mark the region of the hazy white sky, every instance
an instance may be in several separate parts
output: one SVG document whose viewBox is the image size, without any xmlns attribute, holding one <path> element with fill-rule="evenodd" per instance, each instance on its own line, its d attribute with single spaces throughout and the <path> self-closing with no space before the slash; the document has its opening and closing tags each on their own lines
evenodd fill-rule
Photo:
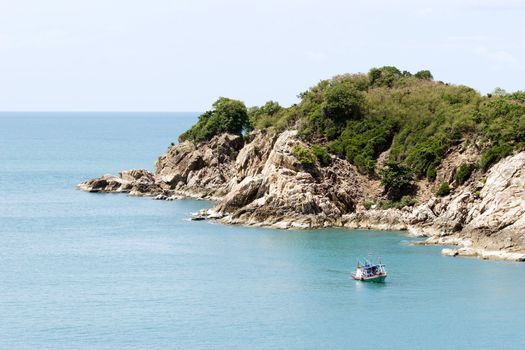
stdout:
<svg viewBox="0 0 525 350">
<path fill-rule="evenodd" d="M 218 97 L 223 96 L 241 99 L 249 105 L 260 104 L 272 98 L 286 105 L 297 101 L 296 95 L 322 79 L 344 72 L 365 72 L 373 66 L 392 65 L 411 71 L 430 69 L 436 79 L 471 86 L 486 94 L 498 85 L 510 91 L 525 89 L 525 0 L 375 0 L 255 0 L 0 0 L 0 110 L 203 111 Z"/>
</svg>

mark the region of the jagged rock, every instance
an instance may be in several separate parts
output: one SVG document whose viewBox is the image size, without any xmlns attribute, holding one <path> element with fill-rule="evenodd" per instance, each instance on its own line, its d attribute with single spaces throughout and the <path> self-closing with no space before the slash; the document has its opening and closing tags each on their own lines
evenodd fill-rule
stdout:
<svg viewBox="0 0 525 350">
<path fill-rule="evenodd" d="M 459 254 L 457 249 L 456 249 L 445 248 L 441 250 L 441 254 L 447 256 L 457 256 Z"/>
<path fill-rule="evenodd" d="M 201 209 L 203 210 L 199 210 L 196 214 L 192 215 L 191 221 L 200 221 L 210 219 L 219 219 L 223 217 L 224 216 L 220 213 L 219 213 L 212 209 Z"/>
<path fill-rule="evenodd" d="M 155 181 L 154 175 L 148 171 L 144 169 L 140 169 L 136 170 L 128 170 L 120 172 L 119 175 L 122 180 L 132 182 L 136 181 L 141 180 L 145 183 L 154 183 Z"/>
<path fill-rule="evenodd" d="M 107 174 L 99 178 L 93 179 L 83 182 L 78 185 L 78 188 L 84 191 L 91 192 L 129 192 L 131 188 L 131 183 L 111 174 Z"/>
<path fill-rule="evenodd" d="M 165 189 L 177 191 L 186 195 L 201 198 L 220 198 L 228 192 L 226 186 L 234 173 L 233 164 L 239 151 L 243 146 L 243 138 L 239 135 L 223 134 L 215 137 L 210 141 L 196 145 L 189 141 L 180 144 L 169 148 L 167 153 L 157 159 L 155 177 L 160 186 Z"/>
<path fill-rule="evenodd" d="M 118 177 L 110 174 L 80 183 L 77 187 L 82 190 L 89 192 L 122 192 L 137 196 L 154 195 L 161 191 L 155 182 L 154 175 L 144 170 L 128 170 L 120 173 Z"/>
<path fill-rule="evenodd" d="M 525 151 L 516 155 L 507 158 L 497 164 L 490 169 L 485 184 L 480 194 L 481 199 L 479 203 L 468 211 L 470 220 L 465 228 L 472 235 L 487 249 L 508 249 L 512 247 L 525 247 Z"/>
<path fill-rule="evenodd" d="M 252 202 L 256 199 L 264 195 L 264 191 L 261 186 L 263 182 L 263 178 L 259 176 L 254 177 L 250 176 L 245 178 L 239 184 L 235 185 L 232 189 L 220 202 L 218 206 L 218 210 L 222 212 L 231 212 L 248 204 Z"/>
<path fill-rule="evenodd" d="M 352 166 L 346 162 L 336 160 L 329 168 L 314 167 L 306 170 L 291 152 L 293 146 L 300 143 L 296 137 L 296 130 L 282 132 L 277 139 L 266 140 L 259 134 L 240 152 L 236 163 L 237 175 L 229 185 L 230 191 L 216 206 L 217 211 L 228 214 L 222 222 L 241 224 L 268 226 L 282 228 L 307 228 L 333 226 L 340 220 L 342 214 L 353 210 L 360 194 L 358 181 Z M 257 155 L 253 149 L 258 149 Z M 339 174 L 347 176 L 333 176 Z"/>
<path fill-rule="evenodd" d="M 439 216 L 434 220 L 434 225 L 438 226 L 444 231 L 450 233 L 460 231 L 466 223 L 466 218 L 468 213 L 468 209 L 469 204 L 473 199 L 472 194 L 463 192 L 461 192 L 456 195 L 451 197 Z"/>
<path fill-rule="evenodd" d="M 401 210 L 395 209 L 388 209 L 384 210 L 376 209 L 356 212 L 343 216 L 343 226 L 348 228 L 359 229 L 393 230 L 407 230 L 408 226 L 406 222 L 408 220 Z"/>
</svg>

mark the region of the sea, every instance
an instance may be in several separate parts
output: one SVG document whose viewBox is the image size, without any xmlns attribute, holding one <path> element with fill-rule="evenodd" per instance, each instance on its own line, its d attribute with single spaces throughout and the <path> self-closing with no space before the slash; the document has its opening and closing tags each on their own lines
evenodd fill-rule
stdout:
<svg viewBox="0 0 525 350">
<path fill-rule="evenodd" d="M 525 263 L 444 257 L 439 252 L 444 247 L 412 245 L 416 239 L 405 233 L 335 229 L 311 230 L 280 230 L 223 225 L 204 221 L 189 221 L 193 212 L 213 206 L 211 202 L 195 200 L 161 201 L 118 194 L 93 194 L 77 190 L 76 185 L 83 180 L 126 169 L 143 168 L 153 171 L 156 160 L 178 136 L 196 121 L 198 113 L 6 113 L 0 113 L 0 349 L 400 349 L 525 349 Z M 350 279 L 357 259 L 379 257 L 386 265 L 389 275 L 384 284 L 364 283 Z"/>
</svg>

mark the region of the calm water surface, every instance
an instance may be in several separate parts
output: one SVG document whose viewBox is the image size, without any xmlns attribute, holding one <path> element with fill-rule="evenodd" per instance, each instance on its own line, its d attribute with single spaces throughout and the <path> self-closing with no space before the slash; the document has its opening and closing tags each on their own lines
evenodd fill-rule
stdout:
<svg viewBox="0 0 525 350">
<path fill-rule="evenodd" d="M 191 213 L 210 204 L 202 201 L 167 202 L 112 194 L 89 194 L 75 190 L 75 184 L 85 179 L 129 168 L 153 169 L 155 160 L 177 136 L 196 120 L 196 113 L 40 113 L 2 113 L 0 122 L 0 349 L 408 349 L 525 349 L 525 264 L 442 257 L 439 247 L 410 246 L 410 238 L 395 232 L 329 230 L 309 231 L 283 231 L 225 226 L 204 222 L 188 222 Z M 356 257 L 370 252 L 381 255 L 391 274 L 384 285 L 364 284 L 349 279 Z"/>
</svg>

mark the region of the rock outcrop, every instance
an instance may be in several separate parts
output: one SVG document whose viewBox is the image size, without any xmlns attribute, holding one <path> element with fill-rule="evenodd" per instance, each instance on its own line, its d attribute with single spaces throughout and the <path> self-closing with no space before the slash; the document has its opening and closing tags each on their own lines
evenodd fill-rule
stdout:
<svg viewBox="0 0 525 350">
<path fill-rule="evenodd" d="M 520 152 L 501 161 L 490 169 L 483 183 L 473 181 L 465 186 L 456 189 L 454 193 L 444 198 L 432 197 L 424 203 L 413 208 L 359 211 L 343 217 L 343 226 L 353 228 L 366 228 L 396 230 L 407 230 L 415 235 L 428 237 L 426 244 L 459 245 L 460 249 L 447 249 L 442 252 L 447 255 L 477 256 L 489 259 L 504 259 L 525 261 L 525 152 Z"/>
<path fill-rule="evenodd" d="M 387 230 L 407 230 L 410 234 L 428 237 L 426 244 L 459 245 L 458 249 L 443 249 L 446 255 L 466 255 L 498 259 L 525 260 L 525 151 L 508 157 L 492 167 L 485 177 L 475 176 L 464 185 L 456 186 L 450 196 L 439 198 L 434 197 L 428 183 L 420 183 L 419 205 L 400 209 L 364 209 L 363 202 L 371 196 L 380 196 L 379 181 L 359 174 L 355 167 L 345 160 L 333 157 L 330 165 L 303 165 L 291 151 L 295 145 L 307 146 L 296 137 L 296 131 L 288 130 L 276 136 L 259 130 L 245 139 L 238 135 L 224 134 L 197 145 L 188 141 L 171 147 L 157 161 L 154 175 L 145 170 L 130 170 L 121 172 L 118 176 L 107 175 L 78 184 L 79 189 L 91 192 L 122 192 L 134 195 L 153 196 L 157 199 L 176 199 L 185 197 L 209 199 L 215 201 L 215 208 L 201 212 L 196 219 L 213 218 L 224 223 L 285 228 L 308 228 L 331 227 L 364 228 Z M 461 154 L 470 161 L 475 161 L 477 156 L 473 147 L 465 150 L 457 150 L 444 160 L 442 169 L 438 169 L 438 178 L 453 181 L 449 170 L 458 165 Z"/>
<path fill-rule="evenodd" d="M 83 182 L 77 186 L 78 188 L 84 191 L 91 192 L 106 192 L 129 193 L 130 195 L 143 196 L 151 196 L 159 194 L 162 190 L 155 181 L 154 175 L 146 170 L 141 169 L 139 170 L 128 170 L 120 172 L 118 176 L 108 174 L 101 177 Z"/>
<path fill-rule="evenodd" d="M 237 135 L 224 134 L 214 137 L 210 142 L 196 145 L 189 141 L 170 147 L 167 152 L 157 160 L 155 170 L 155 177 L 159 186 L 168 191 L 190 197 L 218 200 L 229 192 L 228 185 L 235 172 L 232 166 L 244 144 L 242 136 Z"/>
<path fill-rule="evenodd" d="M 291 152 L 292 147 L 300 143 L 296 138 L 296 131 L 285 131 L 274 142 L 269 153 L 264 135 L 259 134 L 239 156 L 235 165 L 237 176 L 233 178 L 229 185 L 230 191 L 218 204 L 215 210 L 228 215 L 221 221 L 229 223 L 287 228 L 292 227 L 302 228 L 323 227 L 339 225 L 342 214 L 353 211 L 360 198 L 360 185 L 354 169 L 346 162 L 336 159 L 327 167 L 303 166 Z M 256 151 L 267 150 L 256 156 Z"/>
</svg>

